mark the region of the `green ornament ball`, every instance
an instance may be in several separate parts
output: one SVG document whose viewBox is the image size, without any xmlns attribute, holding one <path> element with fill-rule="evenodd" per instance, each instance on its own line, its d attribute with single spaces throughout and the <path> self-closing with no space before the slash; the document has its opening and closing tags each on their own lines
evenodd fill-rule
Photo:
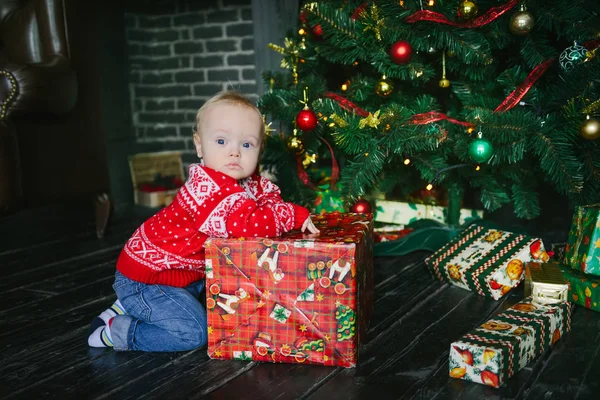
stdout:
<svg viewBox="0 0 600 400">
<path fill-rule="evenodd" d="M 569 72 L 573 70 L 577 66 L 581 64 L 586 60 L 588 56 L 588 52 L 586 48 L 574 42 L 573 46 L 567 48 L 560 54 L 559 59 L 559 63 L 563 71 Z"/>
<path fill-rule="evenodd" d="M 484 138 L 477 138 L 470 143 L 468 151 L 469 156 L 473 161 L 478 162 L 485 162 L 489 160 L 493 154 L 493 147 L 492 143 L 488 140 Z"/>
</svg>

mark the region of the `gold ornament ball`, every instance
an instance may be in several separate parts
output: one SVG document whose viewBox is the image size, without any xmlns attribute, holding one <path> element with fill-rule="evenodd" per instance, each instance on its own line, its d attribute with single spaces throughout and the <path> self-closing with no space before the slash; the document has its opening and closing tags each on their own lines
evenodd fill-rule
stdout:
<svg viewBox="0 0 600 400">
<path fill-rule="evenodd" d="M 593 118 L 589 118 L 583 125 L 580 132 L 582 137 L 587 140 L 594 140 L 600 138 L 600 122 Z"/>
<path fill-rule="evenodd" d="M 386 97 L 390 95 L 393 91 L 394 90 L 394 86 L 393 82 L 387 79 L 383 79 L 378 82 L 377 83 L 375 90 L 377 94 L 378 95 L 382 97 Z"/>
<path fill-rule="evenodd" d="M 304 152 L 304 147 L 302 142 L 301 139 L 295 136 L 291 136 L 288 140 L 286 144 L 287 147 L 289 151 L 295 152 L 296 154 L 300 154 Z"/>
<path fill-rule="evenodd" d="M 511 17 L 509 25 L 509 29 L 512 33 L 516 35 L 523 36 L 529 34 L 533 28 L 535 24 L 534 18 L 532 14 L 527 11 L 519 11 Z"/>
<path fill-rule="evenodd" d="M 439 81 L 439 87 L 444 88 L 448 88 L 450 85 L 451 84 L 449 80 L 445 78 L 444 78 Z"/>
<path fill-rule="evenodd" d="M 464 0 L 460 2 L 457 8 L 457 14 L 460 19 L 464 20 L 468 20 L 472 19 L 476 17 L 478 13 L 478 5 L 473 1 L 468 0 Z"/>
</svg>

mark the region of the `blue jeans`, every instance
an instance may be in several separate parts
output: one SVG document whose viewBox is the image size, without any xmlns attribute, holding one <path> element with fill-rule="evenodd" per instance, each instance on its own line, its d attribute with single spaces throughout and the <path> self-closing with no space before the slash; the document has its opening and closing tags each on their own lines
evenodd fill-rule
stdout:
<svg viewBox="0 0 600 400">
<path fill-rule="evenodd" d="M 207 342 L 207 318 L 205 309 L 198 299 L 205 285 L 204 279 L 183 288 L 161 285 L 150 285 L 134 281 L 126 277 L 117 271 L 115 275 L 114 289 L 127 314 L 115 316 L 110 331 L 115 350 L 137 350 L 151 352 L 185 351 L 204 346 Z"/>
</svg>

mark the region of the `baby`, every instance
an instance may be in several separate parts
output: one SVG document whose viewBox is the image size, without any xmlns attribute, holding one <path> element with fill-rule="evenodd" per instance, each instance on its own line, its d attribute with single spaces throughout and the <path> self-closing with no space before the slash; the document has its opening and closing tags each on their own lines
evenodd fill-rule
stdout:
<svg viewBox="0 0 600 400">
<path fill-rule="evenodd" d="M 200 164 L 192 164 L 189 169 L 189 177 L 171 204 L 150 218 L 139 227 L 125 245 L 117 261 L 114 287 L 118 300 L 92 321 L 88 343 L 91 347 L 112 347 L 116 350 L 167 351 L 191 350 L 207 343 L 207 313 L 198 298 L 204 287 L 205 255 L 203 245 L 208 237 L 275 237 L 293 229 L 318 233 L 306 208 L 282 200 L 278 186 L 256 173 L 264 135 L 264 125 L 261 114 L 257 107 L 245 97 L 233 91 L 220 92 L 207 101 L 197 112 L 193 138 Z"/>
</svg>

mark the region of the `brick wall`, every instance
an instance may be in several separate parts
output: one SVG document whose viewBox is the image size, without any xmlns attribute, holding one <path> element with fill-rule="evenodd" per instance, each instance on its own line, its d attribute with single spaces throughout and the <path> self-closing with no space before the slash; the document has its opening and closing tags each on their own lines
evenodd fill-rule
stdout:
<svg viewBox="0 0 600 400">
<path fill-rule="evenodd" d="M 186 165 L 197 161 L 193 147 L 191 130 L 198 109 L 206 99 L 220 90 L 232 88 L 246 94 L 253 100 L 258 100 L 255 68 L 251 0 L 160 0 L 153 2 L 138 3 L 137 9 L 129 8 L 126 14 L 127 45 L 130 67 L 129 83 L 133 124 L 136 134 L 137 152 L 146 152 L 168 150 L 184 150 L 183 160 Z"/>
</svg>

